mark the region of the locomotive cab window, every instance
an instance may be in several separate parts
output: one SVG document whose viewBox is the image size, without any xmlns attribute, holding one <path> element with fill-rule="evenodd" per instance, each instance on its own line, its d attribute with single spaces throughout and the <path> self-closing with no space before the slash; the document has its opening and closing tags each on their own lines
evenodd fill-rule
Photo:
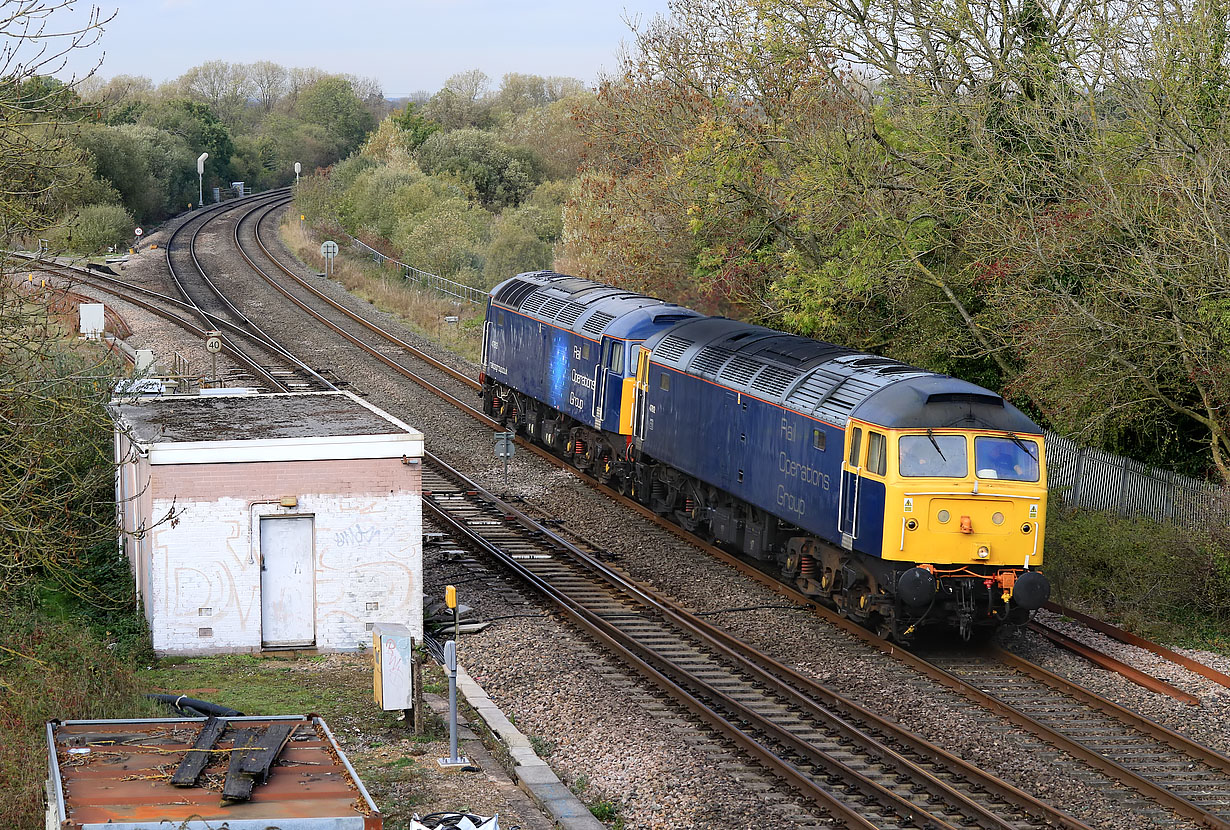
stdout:
<svg viewBox="0 0 1230 830">
<path fill-rule="evenodd" d="M 1019 438 L 982 437 L 975 437 L 975 471 L 978 478 L 1030 482 L 1037 482 L 1040 477 L 1037 442 Z"/>
<path fill-rule="evenodd" d="M 854 468 L 860 466 L 861 450 L 861 442 L 862 432 L 861 428 L 854 428 L 851 433 L 849 458 L 847 463 Z"/>
<path fill-rule="evenodd" d="M 887 468 L 887 437 L 883 434 L 873 431 L 868 433 L 868 445 L 867 472 L 877 475 L 885 475 Z"/>
<path fill-rule="evenodd" d="M 929 432 L 927 434 L 902 436 L 899 442 L 899 468 L 901 476 L 912 477 L 937 477 L 964 478 L 968 471 L 966 441 L 964 435 L 940 435 Z"/>
<path fill-rule="evenodd" d="M 813 429 L 812 442 L 814 448 L 824 452 L 826 440 L 826 433 L 822 430 L 817 428 Z"/>
<path fill-rule="evenodd" d="M 608 351 L 606 365 L 607 371 L 622 375 L 624 370 L 624 346 L 623 342 L 613 341 L 607 345 Z"/>
</svg>

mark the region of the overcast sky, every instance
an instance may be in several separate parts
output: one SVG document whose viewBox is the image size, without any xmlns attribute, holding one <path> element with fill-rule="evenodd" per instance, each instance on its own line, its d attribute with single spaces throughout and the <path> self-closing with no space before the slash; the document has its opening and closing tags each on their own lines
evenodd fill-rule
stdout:
<svg viewBox="0 0 1230 830">
<path fill-rule="evenodd" d="M 147 0 L 117 2 L 97 1 L 104 14 L 118 11 L 95 48 L 74 55 L 62 77 L 86 71 L 102 56 L 101 76 L 144 75 L 158 83 L 175 78 L 190 68 L 210 60 L 247 63 L 267 59 L 288 67 L 315 66 L 327 71 L 376 77 L 388 96 L 438 90 L 449 75 L 478 67 L 496 82 L 507 72 L 572 76 L 591 84 L 602 70 L 613 70 L 621 43 L 631 40 L 626 18 L 646 20 L 666 11 L 667 0 L 416 0 L 407 3 L 388 0 L 304 0 L 297 2 L 254 0 Z"/>
</svg>

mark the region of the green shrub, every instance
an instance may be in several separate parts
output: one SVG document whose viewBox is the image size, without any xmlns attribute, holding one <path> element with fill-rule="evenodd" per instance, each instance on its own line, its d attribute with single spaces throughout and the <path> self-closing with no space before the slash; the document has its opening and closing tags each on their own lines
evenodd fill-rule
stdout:
<svg viewBox="0 0 1230 830">
<path fill-rule="evenodd" d="M 10 607 L 0 614 L 0 741 L 0 826 L 14 830 L 40 830 L 43 826 L 43 783 L 46 777 L 45 722 L 53 720 L 164 716 L 162 712 L 144 697 L 128 663 L 87 627 L 51 618 L 37 609 Z"/>
<path fill-rule="evenodd" d="M 87 255 L 103 252 L 113 246 L 118 250 L 132 240 L 135 222 L 130 213 L 119 205 L 96 204 L 83 207 L 72 211 L 64 216 L 52 237 L 53 245 L 59 249 Z"/>
<path fill-rule="evenodd" d="M 1144 520 L 1118 517 L 1111 513 L 1069 508 L 1052 498 L 1046 525 L 1045 569 L 1053 585 L 1052 600 L 1115 621 L 1146 636 L 1168 639 L 1197 640 L 1213 645 L 1230 635 L 1230 560 L 1224 532 L 1201 533 Z"/>
</svg>

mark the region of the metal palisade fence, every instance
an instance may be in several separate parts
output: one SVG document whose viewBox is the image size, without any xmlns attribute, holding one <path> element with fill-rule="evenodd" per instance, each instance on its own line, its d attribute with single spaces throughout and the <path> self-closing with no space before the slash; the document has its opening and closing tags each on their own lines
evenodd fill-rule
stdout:
<svg viewBox="0 0 1230 830">
<path fill-rule="evenodd" d="M 1106 451 L 1082 446 L 1074 441 L 1048 431 L 1046 435 L 1049 488 L 1059 492 L 1064 501 L 1073 506 L 1112 511 L 1121 515 L 1139 517 L 1190 528 L 1224 527 L 1230 517 L 1230 493 L 1220 485 L 1147 465 Z"/>
<path fill-rule="evenodd" d="M 457 299 L 481 306 L 486 302 L 487 294 L 486 290 L 472 286 L 418 269 L 386 256 L 360 240 L 346 234 L 355 250 L 370 255 L 375 262 L 383 266 L 396 268 L 408 280 Z"/>
</svg>

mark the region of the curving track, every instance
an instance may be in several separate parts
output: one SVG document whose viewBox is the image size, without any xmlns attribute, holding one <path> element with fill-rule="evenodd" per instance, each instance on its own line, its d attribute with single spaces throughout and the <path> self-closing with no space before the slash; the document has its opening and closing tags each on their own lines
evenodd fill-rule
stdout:
<svg viewBox="0 0 1230 830">
<path fill-rule="evenodd" d="M 722 722 L 739 726 L 729 739 L 776 772 L 826 815 L 856 827 L 1082 825 L 1001 784 L 982 783 L 956 759 L 889 725 L 868 720 L 866 712 L 779 664 L 771 666 L 718 631 L 700 635 L 695 620 L 679 624 L 680 611 L 639 586 L 621 585 L 622 593 L 609 593 L 623 578 L 609 573 L 598 578 L 601 589 L 582 586 L 577 570 L 586 557 L 577 546 L 537 524 L 531 534 L 549 540 L 548 551 L 527 554 L 526 539 L 518 535 L 494 541 L 477 534 L 469 542 L 485 551 L 506 548 L 504 561 L 547 595 L 556 597 L 580 625 L 612 649 L 621 637 L 630 664 L 639 659 L 681 705 L 705 704 L 709 714 L 695 714 L 716 730 Z M 903 663 L 902 683 L 940 684 L 959 693 L 974 709 L 1002 717 L 1046 743 L 1129 787 L 1119 799 L 1123 810 L 1163 826 L 1179 815 L 1205 827 L 1230 827 L 1230 760 L 1132 714 L 1005 654 L 924 660 L 850 623 L 720 550 L 707 545 L 582 474 L 583 479 L 628 510 L 660 524 L 859 639 L 850 645 L 865 659 L 868 646 Z M 234 226 L 233 241 L 257 276 L 349 344 L 492 429 L 500 426 L 470 404 L 478 385 L 430 355 L 337 304 L 279 261 L 261 240 L 262 226 L 285 200 L 274 195 L 251 206 Z M 460 527 L 489 527 L 506 534 L 512 522 L 523 528 L 534 523 L 471 483 L 462 485 L 446 467 L 432 465 L 438 480 L 428 506 L 445 522 L 448 503 L 472 514 Z M 258 342 L 265 336 L 239 320 L 226 323 Z M 546 450 L 521 442 L 539 456 L 563 467 L 563 462 Z M 204 312 L 207 325 L 223 327 L 219 314 Z M 713 667 L 719 667 L 725 679 L 708 684 Z M 1070 701 L 1078 699 L 1088 708 L 1079 712 Z"/>
</svg>

